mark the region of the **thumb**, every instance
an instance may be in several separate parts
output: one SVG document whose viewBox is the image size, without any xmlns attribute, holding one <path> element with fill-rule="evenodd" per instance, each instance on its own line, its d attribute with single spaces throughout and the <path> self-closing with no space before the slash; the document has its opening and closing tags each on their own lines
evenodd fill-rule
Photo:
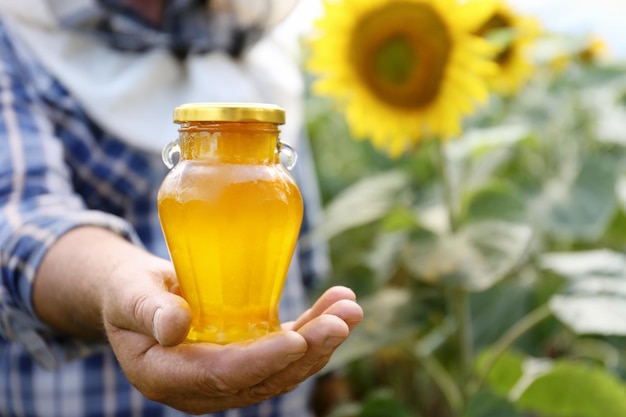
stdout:
<svg viewBox="0 0 626 417">
<path fill-rule="evenodd" d="M 142 306 L 138 306 L 139 316 L 137 317 L 138 321 L 143 328 L 141 332 L 151 335 L 163 346 L 174 346 L 183 342 L 188 333 L 191 321 L 191 312 L 187 303 L 181 298 L 173 294 L 165 292 L 156 296 L 145 298 Z"/>
<path fill-rule="evenodd" d="M 111 288 L 107 291 L 103 305 L 103 321 L 115 329 L 134 331 L 152 337 L 163 346 L 173 346 L 183 342 L 189 330 L 191 319 L 190 307 L 184 299 L 170 291 L 175 281 L 174 273 L 169 264 L 165 263 L 159 268 L 140 269 L 136 268 L 117 268 L 111 280 Z M 114 285 L 119 283 L 124 285 Z"/>
</svg>

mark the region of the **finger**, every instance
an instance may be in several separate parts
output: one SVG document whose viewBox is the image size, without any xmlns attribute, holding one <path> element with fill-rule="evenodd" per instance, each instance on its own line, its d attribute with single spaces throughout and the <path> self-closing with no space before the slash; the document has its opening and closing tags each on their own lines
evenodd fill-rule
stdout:
<svg viewBox="0 0 626 417">
<path fill-rule="evenodd" d="M 362 321 L 363 315 L 363 309 L 354 301 L 345 299 L 338 301 L 328 308 L 320 317 L 338 317 L 347 327 L 347 333 L 328 333 L 323 343 L 319 344 L 319 336 L 313 333 L 312 334 L 313 326 L 311 322 L 304 325 L 300 330 L 300 332 L 309 344 L 309 350 L 313 359 L 318 354 L 316 363 L 312 364 L 310 369 L 306 376 L 310 376 L 322 369 L 327 363 L 330 357 L 343 341 L 348 337 L 350 332 Z M 334 329 L 339 331 L 339 328 Z"/>
<path fill-rule="evenodd" d="M 293 323 L 292 328 L 296 330 L 300 329 L 303 325 L 322 314 L 332 305 L 341 300 L 356 300 L 356 296 L 352 290 L 346 287 L 340 286 L 334 286 L 325 291 L 311 308 L 305 312 Z"/>
<path fill-rule="evenodd" d="M 148 268 L 131 267 L 119 268 L 113 274 L 112 281 L 124 282 L 124 285 L 111 285 L 113 289 L 107 294 L 103 309 L 103 319 L 114 327 L 134 331 L 155 338 L 162 346 L 173 346 L 182 342 L 187 335 L 191 321 L 191 311 L 186 301 L 179 296 L 172 293 L 170 289 L 175 281 L 173 269 L 169 263 L 164 261 L 155 263 Z"/>
<path fill-rule="evenodd" d="M 282 371 L 268 378 L 250 389 L 251 395 L 263 395 L 281 389 L 285 391 L 294 387 L 322 368 L 328 361 L 335 350 L 348 336 L 350 332 L 349 327 L 343 319 L 331 314 L 322 314 L 304 325 L 298 332 L 306 341 L 308 346 L 306 354 L 300 359 L 292 363 Z"/>
<path fill-rule="evenodd" d="M 345 299 L 338 301 L 325 310 L 323 314 L 328 314 L 336 316 L 342 319 L 348 326 L 351 332 L 363 319 L 363 309 L 354 301 Z"/>
<path fill-rule="evenodd" d="M 307 355 L 302 359 L 311 363 L 302 365 L 311 367 L 304 376 L 307 377 L 312 375 L 324 367 L 332 354 L 337 348 L 348 336 L 351 331 L 355 327 L 362 321 L 363 315 L 363 310 L 355 301 L 344 299 L 336 302 L 327 309 L 324 313 L 303 326 L 299 331 L 307 341 L 309 347 Z M 342 326 L 333 318 L 334 323 L 328 320 L 333 317 L 344 322 Z M 319 320 L 324 320 L 324 326 L 320 325 Z M 344 326 L 347 326 L 347 332 L 343 332 Z"/>
</svg>

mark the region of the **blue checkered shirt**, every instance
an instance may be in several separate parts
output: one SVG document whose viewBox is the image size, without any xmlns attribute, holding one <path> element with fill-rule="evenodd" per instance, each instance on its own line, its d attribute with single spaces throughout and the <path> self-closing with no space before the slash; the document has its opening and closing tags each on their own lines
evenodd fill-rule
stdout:
<svg viewBox="0 0 626 417">
<path fill-rule="evenodd" d="M 112 230 L 163 257 L 168 256 L 156 212 L 156 193 L 166 172 L 159 156 L 133 148 L 103 130 L 89 118 L 81 106 L 3 25 L 0 18 L 0 270 L 0 416 L 52 417 L 125 416 L 183 416 L 180 412 L 145 399 L 125 378 L 109 346 L 87 344 L 55 332 L 40 321 L 34 312 L 31 298 L 34 275 L 49 247 L 65 232 L 81 225 L 95 225 Z M 322 251 L 299 251 L 286 285 L 281 306 L 281 319 L 294 319 L 307 306 L 306 287 L 327 264 Z M 307 383 L 293 392 L 249 408 L 223 411 L 219 416 L 306 416 Z M 304 231 L 317 215 L 318 200 L 306 140 L 298 148 L 300 158 L 294 173 L 305 198 Z"/>
</svg>

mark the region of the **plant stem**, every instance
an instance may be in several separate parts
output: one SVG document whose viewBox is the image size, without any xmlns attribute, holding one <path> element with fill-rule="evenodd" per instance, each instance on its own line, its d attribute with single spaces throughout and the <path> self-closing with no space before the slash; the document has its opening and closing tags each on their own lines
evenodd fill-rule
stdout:
<svg viewBox="0 0 626 417">
<path fill-rule="evenodd" d="M 448 160 L 445 149 L 445 144 L 440 140 L 436 140 L 437 144 L 437 158 L 438 166 L 441 178 L 442 193 L 443 201 L 445 205 L 449 224 L 449 231 L 453 234 L 457 232 L 459 228 L 459 215 L 457 207 L 457 202 L 455 198 L 454 193 L 451 176 L 449 171 Z"/>
<path fill-rule="evenodd" d="M 489 360 L 479 376 L 475 388 L 471 391 L 477 392 L 483 385 L 489 373 L 501 355 L 520 337 L 533 327 L 551 315 L 551 310 L 547 304 L 542 304 L 515 323 L 508 331 L 503 334 L 493 346 Z"/>
<path fill-rule="evenodd" d="M 447 341 L 450 335 L 456 331 L 456 324 L 452 317 L 447 317 L 441 324 L 419 340 L 412 350 L 413 355 L 417 360 L 420 365 L 438 387 L 456 416 L 460 413 L 463 402 L 461 392 L 457 383 L 447 370 L 436 357 L 434 353 L 441 345 Z"/>
<path fill-rule="evenodd" d="M 457 334 L 459 361 L 459 368 L 460 388 L 463 400 L 465 402 L 468 398 L 472 365 L 474 360 L 473 341 L 471 322 L 471 315 L 469 303 L 469 298 L 466 290 L 460 287 L 457 287 L 452 290 L 452 307 L 454 311 L 455 318 L 457 325 Z"/>
<path fill-rule="evenodd" d="M 453 312 L 457 328 L 457 339 L 459 366 L 459 385 L 463 404 L 467 401 L 468 397 L 472 366 L 474 357 L 473 346 L 473 337 L 471 323 L 471 312 L 468 294 L 465 288 L 461 286 L 455 286 L 451 291 L 449 302 L 451 311 Z M 459 228 L 459 216 L 457 203 L 449 170 L 448 158 L 445 149 L 445 143 L 438 139 L 437 151 L 438 161 L 441 178 L 443 200 L 447 212 L 449 223 L 449 230 L 451 234 L 457 233 Z"/>
<path fill-rule="evenodd" d="M 456 415 L 461 415 L 463 400 L 459 387 L 451 377 L 449 373 L 433 355 L 421 358 L 420 362 L 422 367 L 437 385 L 446 399 L 451 409 Z"/>
</svg>

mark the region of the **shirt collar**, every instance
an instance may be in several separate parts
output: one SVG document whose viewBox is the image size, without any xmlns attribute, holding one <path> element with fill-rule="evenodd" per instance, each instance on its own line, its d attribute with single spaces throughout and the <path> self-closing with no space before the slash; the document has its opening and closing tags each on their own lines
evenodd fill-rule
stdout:
<svg viewBox="0 0 626 417">
<path fill-rule="evenodd" d="M 48 0 L 50 9 L 57 20 L 62 27 L 71 28 L 85 25 L 88 22 L 95 21 L 101 14 L 101 8 L 96 0 Z"/>
</svg>

